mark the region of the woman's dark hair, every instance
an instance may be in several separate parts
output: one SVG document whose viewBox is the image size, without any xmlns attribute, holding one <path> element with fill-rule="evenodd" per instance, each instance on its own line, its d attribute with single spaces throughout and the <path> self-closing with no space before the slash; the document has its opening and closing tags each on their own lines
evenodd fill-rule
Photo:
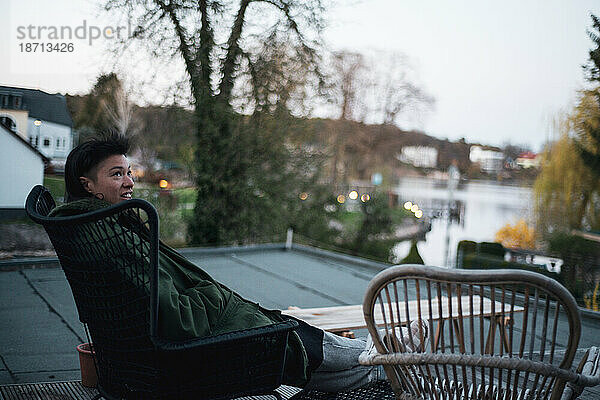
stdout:
<svg viewBox="0 0 600 400">
<path fill-rule="evenodd" d="M 74 148 L 68 155 L 65 166 L 65 178 L 66 202 L 74 201 L 83 198 L 92 197 L 91 193 L 87 192 L 81 183 L 79 177 L 84 176 L 96 181 L 97 165 L 107 158 L 114 155 L 126 155 L 129 151 L 130 146 L 128 138 L 117 133 L 107 133 L 83 143 Z"/>
</svg>

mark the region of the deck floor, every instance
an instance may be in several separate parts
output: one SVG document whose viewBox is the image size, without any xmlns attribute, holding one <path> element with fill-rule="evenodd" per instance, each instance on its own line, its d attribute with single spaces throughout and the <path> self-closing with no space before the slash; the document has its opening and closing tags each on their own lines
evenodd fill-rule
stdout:
<svg viewBox="0 0 600 400">
<path fill-rule="evenodd" d="M 67 381 L 63 382 L 37 383 L 6 385 L 0 387 L 0 400 L 91 400 L 98 394 L 98 390 L 83 386 L 80 381 Z M 277 389 L 285 400 L 290 398 L 300 390 L 296 388 L 284 386 Z M 236 400 L 273 400 L 275 396 L 253 396 L 239 398 Z"/>
</svg>

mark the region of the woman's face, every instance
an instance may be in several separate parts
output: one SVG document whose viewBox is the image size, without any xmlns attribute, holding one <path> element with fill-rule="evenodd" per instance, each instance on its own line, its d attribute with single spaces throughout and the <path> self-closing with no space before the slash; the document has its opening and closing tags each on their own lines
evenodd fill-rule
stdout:
<svg viewBox="0 0 600 400">
<path fill-rule="evenodd" d="M 127 158 L 123 155 L 112 155 L 107 158 L 98 164 L 96 174 L 96 179 L 85 177 L 79 177 L 80 181 L 86 190 L 97 198 L 102 198 L 112 204 L 118 203 L 124 200 L 129 200 L 132 198 L 134 182 L 129 164 Z"/>
</svg>

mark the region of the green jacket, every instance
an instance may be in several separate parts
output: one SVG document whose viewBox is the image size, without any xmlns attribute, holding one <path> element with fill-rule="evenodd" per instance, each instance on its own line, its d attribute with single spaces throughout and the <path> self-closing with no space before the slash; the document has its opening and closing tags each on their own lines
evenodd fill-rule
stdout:
<svg viewBox="0 0 600 400">
<path fill-rule="evenodd" d="M 265 310 L 257 304 L 244 299 L 232 290 L 216 281 L 203 270 L 190 262 L 170 247 L 160 241 L 159 250 L 159 335 L 163 338 L 176 341 L 209 336 L 250 328 L 263 326 L 284 320 L 279 310 Z M 284 382 L 289 385 L 304 386 L 309 378 L 307 354 L 298 335 L 294 331 L 290 336 L 286 353 L 286 362 L 284 372 Z M 107 202 L 93 198 L 76 201 L 62 205 L 51 211 L 50 216 L 66 216 L 79 214 L 110 206 Z"/>
</svg>

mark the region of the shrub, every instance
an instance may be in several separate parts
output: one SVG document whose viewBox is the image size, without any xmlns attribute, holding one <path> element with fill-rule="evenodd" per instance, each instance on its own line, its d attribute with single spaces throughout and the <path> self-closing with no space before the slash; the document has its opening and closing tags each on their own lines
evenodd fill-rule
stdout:
<svg viewBox="0 0 600 400">
<path fill-rule="evenodd" d="M 472 253 L 464 256 L 463 261 L 462 268 L 467 269 L 518 269 L 536 272 L 556 280 L 562 283 L 562 279 L 560 275 L 548 271 L 529 264 L 525 264 L 507 261 L 491 256 L 483 254 L 479 255 Z"/>
<path fill-rule="evenodd" d="M 413 241 L 408 254 L 405 258 L 400 261 L 400 264 L 424 264 L 424 262 L 418 251 L 417 245 L 417 241 Z"/>
<path fill-rule="evenodd" d="M 495 240 L 500 243 L 505 247 L 512 248 L 533 249 L 535 246 L 535 234 L 534 229 L 528 226 L 524 219 L 520 219 L 515 225 L 507 224 L 504 226 L 496 233 Z"/>
</svg>

